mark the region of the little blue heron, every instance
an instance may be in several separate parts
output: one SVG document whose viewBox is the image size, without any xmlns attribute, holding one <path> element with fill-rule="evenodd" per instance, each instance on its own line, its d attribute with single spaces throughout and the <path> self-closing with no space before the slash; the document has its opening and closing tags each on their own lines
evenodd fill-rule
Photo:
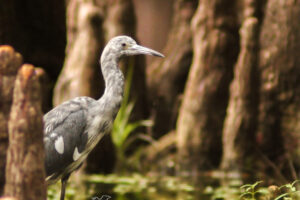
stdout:
<svg viewBox="0 0 300 200">
<path fill-rule="evenodd" d="M 88 97 L 77 97 L 71 100 L 67 101 L 56 107 L 44 115 L 44 129 L 45 159 L 45 163 L 47 179 L 47 183 L 52 184 L 61 179 L 61 192 L 60 199 L 64 200 L 65 192 L 67 181 L 71 173 L 80 167 L 91 151 L 96 145 L 105 133 L 109 133 L 112 127 L 113 122 L 118 112 L 123 98 L 124 84 L 124 75 L 118 67 L 118 61 L 124 56 L 129 56 L 141 54 L 146 54 L 155 56 L 164 57 L 161 53 L 139 45 L 131 38 L 127 36 L 117 36 L 110 40 L 104 49 L 100 60 L 101 68 L 105 83 L 105 90 L 103 96 L 98 100 Z"/>
</svg>

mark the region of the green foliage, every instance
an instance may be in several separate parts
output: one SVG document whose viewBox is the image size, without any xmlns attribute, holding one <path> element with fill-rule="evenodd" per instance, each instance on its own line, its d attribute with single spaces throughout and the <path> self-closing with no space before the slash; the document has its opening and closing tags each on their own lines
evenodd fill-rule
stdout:
<svg viewBox="0 0 300 200">
<path fill-rule="evenodd" d="M 224 185 L 220 187 L 215 187 L 210 185 L 205 187 L 204 191 L 202 192 L 205 194 L 209 194 L 211 198 L 209 199 L 218 200 L 222 200 L 227 199 L 229 200 L 238 199 L 238 198 L 240 194 L 240 185 L 242 184 L 242 180 L 238 179 L 227 179 L 226 181 L 226 185 Z"/>
<path fill-rule="evenodd" d="M 60 182 L 56 182 L 58 183 L 49 186 L 47 192 L 47 200 L 56 200 L 60 199 L 60 194 L 61 184 Z M 73 184 L 68 184 L 68 187 L 66 188 L 65 195 L 65 199 L 70 200 L 72 200 L 76 198 L 74 197 L 78 194 Z"/>
<path fill-rule="evenodd" d="M 114 123 L 111 136 L 112 136 L 112 140 L 117 150 L 117 154 L 120 160 L 124 158 L 124 153 L 128 144 L 125 142 L 128 142 L 128 138 L 137 128 L 142 127 L 152 126 L 152 121 L 150 120 L 143 120 L 132 122 L 130 122 L 130 117 L 132 113 L 135 104 L 133 100 L 133 102 L 129 102 L 129 98 L 130 90 L 132 82 L 133 68 L 134 67 L 130 66 L 128 71 L 127 74 L 124 94 L 124 98 L 120 109 Z"/>
<path fill-rule="evenodd" d="M 113 185 L 113 192 L 117 194 L 121 194 L 123 195 L 129 193 L 155 193 L 159 190 L 162 190 L 170 192 L 177 192 L 181 191 L 188 192 L 193 192 L 195 188 L 191 185 L 175 177 L 166 176 L 162 177 L 154 177 L 156 176 L 149 177 L 143 176 L 139 174 L 134 174 L 130 176 L 122 176 L 114 174 L 108 175 L 94 175 L 90 175 L 85 177 L 86 181 L 93 184 L 100 184 Z"/>
<path fill-rule="evenodd" d="M 246 184 L 242 186 L 241 187 L 241 188 L 243 191 L 241 195 L 240 194 L 240 199 L 251 200 L 256 200 L 259 195 L 261 195 L 266 194 L 266 190 L 259 188 L 256 187 L 261 183 L 263 182 L 261 181 L 257 181 L 256 183 L 252 184 Z"/>
<path fill-rule="evenodd" d="M 296 184 L 300 182 L 300 180 L 296 180 L 292 183 L 289 183 L 284 185 L 278 188 L 281 190 L 286 189 L 286 192 L 280 195 L 276 198 L 273 200 L 278 200 L 282 199 L 286 200 L 299 199 L 299 193 L 300 191 L 297 190 L 296 185 Z"/>
<path fill-rule="evenodd" d="M 258 185 L 263 181 L 259 181 L 253 184 L 247 184 L 242 186 L 241 189 L 243 190 L 241 196 L 240 194 L 240 199 L 247 200 L 257 200 L 261 199 L 266 200 L 293 200 L 300 199 L 299 193 L 300 191 L 298 190 L 297 189 L 296 184 L 300 182 L 300 180 L 296 180 L 296 181 L 284 185 L 279 187 L 275 186 L 271 186 L 267 189 L 263 187 L 258 187 Z"/>
<path fill-rule="evenodd" d="M 254 184 L 246 184 L 240 187 L 241 182 L 239 181 L 232 182 L 232 180 L 228 180 L 224 186 L 216 185 L 212 182 L 209 183 L 214 184 L 203 187 L 202 183 L 192 183 L 193 181 L 170 176 L 144 176 L 136 173 L 131 175 L 126 176 L 114 174 L 106 175 L 82 175 L 81 181 L 77 183 L 74 181 L 74 177 L 71 177 L 66 192 L 66 200 L 72 200 L 91 199 L 96 196 L 100 197 L 105 194 L 112 196 L 113 200 L 123 199 L 124 200 L 148 200 L 152 199 L 163 200 L 170 200 L 177 196 L 177 199 L 188 200 L 195 200 L 199 199 L 204 200 L 276 200 L 295 200 L 300 199 L 299 192 L 297 188 L 299 184 L 299 180 L 284 185 L 279 187 L 274 185 L 267 187 L 261 185 L 262 181 L 255 182 Z M 54 200 L 59 199 L 60 191 L 60 183 L 48 187 L 48 200 Z M 200 180 L 205 182 L 205 178 Z"/>
</svg>

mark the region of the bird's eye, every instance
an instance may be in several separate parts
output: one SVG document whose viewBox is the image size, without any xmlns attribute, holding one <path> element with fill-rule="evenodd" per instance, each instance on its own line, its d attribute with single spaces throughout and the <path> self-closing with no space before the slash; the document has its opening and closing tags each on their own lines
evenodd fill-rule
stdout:
<svg viewBox="0 0 300 200">
<path fill-rule="evenodd" d="M 126 43 L 123 43 L 121 44 L 123 48 L 124 47 L 126 46 Z"/>
</svg>

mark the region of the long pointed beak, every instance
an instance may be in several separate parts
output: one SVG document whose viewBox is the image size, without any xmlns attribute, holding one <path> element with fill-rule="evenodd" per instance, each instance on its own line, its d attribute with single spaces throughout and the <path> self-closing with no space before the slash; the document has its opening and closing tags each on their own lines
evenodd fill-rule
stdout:
<svg viewBox="0 0 300 200">
<path fill-rule="evenodd" d="M 161 57 L 165 57 L 164 55 L 156 51 L 146 47 L 144 47 L 140 45 L 134 45 L 130 47 L 130 50 L 134 51 L 134 53 L 139 54 L 145 54 L 155 56 Z"/>
</svg>

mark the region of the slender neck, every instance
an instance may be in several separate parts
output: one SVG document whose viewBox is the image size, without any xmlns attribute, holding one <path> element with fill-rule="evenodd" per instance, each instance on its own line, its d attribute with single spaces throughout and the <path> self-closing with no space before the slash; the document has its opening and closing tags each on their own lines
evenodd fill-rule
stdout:
<svg viewBox="0 0 300 200">
<path fill-rule="evenodd" d="M 124 86 L 124 76 L 121 70 L 119 69 L 118 64 L 119 59 L 115 57 L 114 58 L 114 54 L 110 54 L 106 52 L 102 55 L 101 62 L 101 68 L 105 83 L 105 90 L 103 96 L 98 100 L 104 99 L 101 101 L 106 102 L 110 102 L 105 105 L 108 106 L 113 111 L 117 112 L 121 103 L 123 98 Z"/>
</svg>

